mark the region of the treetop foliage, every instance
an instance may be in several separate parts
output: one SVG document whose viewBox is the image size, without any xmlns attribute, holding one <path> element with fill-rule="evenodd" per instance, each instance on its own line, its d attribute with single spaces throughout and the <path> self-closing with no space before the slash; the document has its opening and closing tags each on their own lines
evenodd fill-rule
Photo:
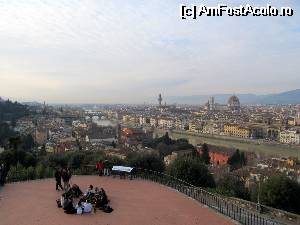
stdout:
<svg viewBox="0 0 300 225">
<path fill-rule="evenodd" d="M 168 132 L 165 132 L 167 133 L 163 136 L 150 141 L 144 142 L 144 146 L 149 147 L 154 149 L 158 149 L 161 157 L 163 157 L 170 154 L 174 151 L 185 150 L 190 149 L 195 151 L 195 149 L 193 145 L 189 144 L 187 140 L 185 139 L 180 139 L 174 140 L 169 137 Z"/>
<path fill-rule="evenodd" d="M 291 212 L 295 213 L 300 214 L 300 184 L 293 180 L 285 176 L 272 176 L 265 182 L 261 184 L 260 197 L 261 203 L 269 206 L 285 210 Z"/>
<path fill-rule="evenodd" d="M 202 152 L 201 157 L 204 163 L 206 164 L 210 164 L 210 161 L 209 150 L 208 146 L 205 142 L 202 146 Z"/>
<path fill-rule="evenodd" d="M 231 170 L 235 170 L 240 168 L 246 165 L 246 158 L 244 154 L 244 152 L 241 152 L 237 149 L 233 155 L 229 158 L 227 163 L 230 165 Z"/>
<path fill-rule="evenodd" d="M 21 104 L 17 102 L 13 102 L 9 100 L 2 102 L 0 102 L 0 122 L 7 121 L 13 122 L 22 117 L 29 115 L 30 111 L 28 106 L 24 105 Z"/>
<path fill-rule="evenodd" d="M 172 162 L 167 169 L 167 172 L 171 175 L 187 182 L 192 184 L 196 186 L 205 187 L 215 187 L 215 183 L 213 177 L 208 170 L 208 169 L 201 159 L 196 157 L 179 157 Z"/>
</svg>

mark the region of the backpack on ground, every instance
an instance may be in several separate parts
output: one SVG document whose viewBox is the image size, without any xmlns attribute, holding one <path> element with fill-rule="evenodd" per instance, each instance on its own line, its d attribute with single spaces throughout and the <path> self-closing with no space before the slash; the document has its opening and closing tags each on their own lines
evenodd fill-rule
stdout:
<svg viewBox="0 0 300 225">
<path fill-rule="evenodd" d="M 111 213 L 113 210 L 111 207 L 107 205 L 107 206 L 104 207 L 103 210 L 105 213 Z"/>
</svg>

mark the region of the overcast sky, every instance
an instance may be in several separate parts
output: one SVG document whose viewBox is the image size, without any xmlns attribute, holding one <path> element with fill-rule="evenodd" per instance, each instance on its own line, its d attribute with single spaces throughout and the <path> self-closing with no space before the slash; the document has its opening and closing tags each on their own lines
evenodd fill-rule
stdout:
<svg viewBox="0 0 300 225">
<path fill-rule="evenodd" d="M 219 3 L 228 3 L 234 6 L 247 2 L 262 5 L 272 2 L 274 6 L 292 6 L 296 14 L 290 17 L 202 17 L 197 20 L 180 20 L 179 7 L 181 3 L 202 3 L 206 1 L 150 0 L 9 0 L 0 0 L 0 96 L 24 100 L 46 101 L 52 103 L 140 103 L 147 102 L 161 93 L 165 96 L 173 96 L 224 93 L 271 93 L 300 88 L 300 0 L 259 1 L 225 0 L 219 1 L 209 0 L 209 7 Z"/>
</svg>

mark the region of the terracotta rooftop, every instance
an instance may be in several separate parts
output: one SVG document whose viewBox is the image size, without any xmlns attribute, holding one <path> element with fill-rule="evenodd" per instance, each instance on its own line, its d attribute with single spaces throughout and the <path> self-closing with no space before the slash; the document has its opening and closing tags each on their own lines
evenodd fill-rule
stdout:
<svg viewBox="0 0 300 225">
<path fill-rule="evenodd" d="M 103 187 L 106 191 L 110 200 L 110 206 L 115 210 L 109 214 L 99 211 L 95 213 L 82 215 L 66 215 L 61 208 L 57 208 L 55 200 L 63 193 L 55 190 L 55 183 L 53 179 L 40 180 L 8 184 L 0 189 L 0 225 L 62 225 L 69 224 L 76 225 L 80 224 L 89 225 L 180 225 L 228 225 L 235 224 L 231 220 L 220 215 L 178 192 L 167 187 L 152 182 L 137 180 L 120 180 L 119 178 L 88 176 L 76 176 L 72 178 L 72 183 L 78 184 L 84 192 L 89 183 L 95 186 Z"/>
</svg>

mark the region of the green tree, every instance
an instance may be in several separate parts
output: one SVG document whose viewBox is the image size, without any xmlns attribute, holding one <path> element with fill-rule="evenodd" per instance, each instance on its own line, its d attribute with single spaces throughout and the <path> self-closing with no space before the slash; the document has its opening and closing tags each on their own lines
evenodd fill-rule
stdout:
<svg viewBox="0 0 300 225">
<path fill-rule="evenodd" d="M 189 144 L 188 140 L 184 139 L 182 139 L 172 140 L 169 136 L 167 131 L 166 134 L 163 136 L 150 141 L 149 140 L 143 141 L 143 145 L 147 147 L 153 148 L 158 150 L 161 157 L 163 157 L 170 154 L 175 151 L 188 150 L 188 149 L 193 150 L 193 152 L 196 156 L 196 150 L 193 145 Z"/>
<path fill-rule="evenodd" d="M 246 158 L 243 152 L 240 152 L 238 148 L 233 155 L 229 158 L 227 163 L 230 165 L 230 169 L 233 170 L 239 169 L 240 168 L 246 165 Z"/>
<path fill-rule="evenodd" d="M 285 176 L 281 175 L 282 176 L 275 176 L 271 177 L 265 182 L 261 184 L 260 196 L 260 200 L 262 204 L 276 208 L 299 214 L 300 212 L 300 184 L 293 180 L 292 180 Z"/>
<path fill-rule="evenodd" d="M 38 166 L 37 164 L 36 171 L 36 175 L 38 179 L 41 179 L 46 177 L 46 169 L 45 165 L 41 164 L 39 164 Z"/>
<path fill-rule="evenodd" d="M 27 168 L 28 167 L 35 167 L 37 162 L 37 158 L 31 153 L 27 152 L 26 151 L 24 157 L 20 162 L 23 166 Z"/>
<path fill-rule="evenodd" d="M 179 157 L 171 163 L 167 169 L 167 172 L 171 175 L 187 182 L 192 184 L 196 186 L 205 187 L 215 187 L 215 183 L 213 177 L 208 170 L 206 166 L 202 161 L 201 159 L 193 157 Z"/>
<path fill-rule="evenodd" d="M 57 153 L 55 154 L 50 154 L 45 156 L 43 160 L 43 165 L 46 165 L 44 166 L 54 168 L 57 167 L 66 167 L 68 164 L 69 159 L 70 155 L 66 154 Z"/>
<path fill-rule="evenodd" d="M 22 138 L 22 148 L 26 151 L 27 151 L 31 150 L 34 146 L 34 140 L 32 136 L 32 135 L 29 134 Z"/>
<path fill-rule="evenodd" d="M 160 156 L 163 157 L 172 153 L 172 150 L 169 145 L 168 145 L 163 142 L 161 142 L 157 144 L 156 148 L 159 152 Z"/>
<path fill-rule="evenodd" d="M 209 150 L 208 146 L 205 142 L 202 146 L 202 152 L 201 157 L 204 163 L 206 164 L 210 164 L 210 161 Z"/>
<path fill-rule="evenodd" d="M 22 143 L 21 137 L 20 136 L 16 136 L 14 137 L 10 137 L 9 140 L 9 149 L 18 150 L 19 150 Z"/>
<path fill-rule="evenodd" d="M 27 168 L 27 173 L 28 179 L 32 180 L 36 179 L 36 172 L 35 168 L 30 166 L 30 167 Z"/>
<path fill-rule="evenodd" d="M 105 157 L 104 153 L 100 151 L 101 152 L 87 152 L 85 155 L 84 159 L 82 163 L 84 165 L 94 165 L 98 162 L 100 161 L 104 161 Z"/>
<path fill-rule="evenodd" d="M 250 198 L 250 195 L 248 189 L 245 188 L 245 184 L 240 178 L 231 176 L 232 175 L 226 175 L 219 180 L 217 184 L 217 189 L 216 187 L 217 192 L 223 195 L 231 197 L 241 198 L 247 200 L 251 199 Z"/>
<path fill-rule="evenodd" d="M 9 143 L 9 139 L 14 136 L 16 136 L 16 132 L 14 132 L 7 123 L 1 122 L 1 119 L 0 121 L 0 146 L 7 146 Z"/>
<path fill-rule="evenodd" d="M 164 136 L 161 137 L 161 142 L 165 143 L 166 145 L 170 145 L 172 142 L 172 140 L 169 136 L 168 132 L 166 132 Z"/>
<path fill-rule="evenodd" d="M 46 149 L 46 147 L 44 143 L 41 147 L 39 153 L 38 151 L 39 156 L 45 156 L 47 154 Z"/>
<path fill-rule="evenodd" d="M 29 115 L 30 112 L 29 107 L 16 102 L 12 102 L 9 100 L 8 100 L 4 102 L 0 102 L 0 122 L 3 121 L 11 121 L 12 123 L 13 126 L 15 121 L 18 119 L 27 115 Z"/>
<path fill-rule="evenodd" d="M 165 166 L 163 161 L 161 158 L 154 154 L 138 154 L 134 153 L 128 155 L 128 165 L 134 167 L 139 168 L 156 171 L 161 172 L 163 172 L 165 168 Z"/>
<path fill-rule="evenodd" d="M 14 163 L 15 161 L 14 156 L 15 158 L 14 152 L 11 150 L 4 150 L 0 155 L 0 163 L 3 163 L 7 165 L 8 167 Z"/>
<path fill-rule="evenodd" d="M 5 181 L 6 183 L 6 178 L 9 172 L 11 166 L 14 162 L 14 156 L 13 152 L 9 150 L 4 150 L 0 155 L 0 164 L 2 168 L 2 170 L 0 176 L 0 185 L 4 185 Z"/>
<path fill-rule="evenodd" d="M 72 154 L 68 162 L 68 166 L 75 169 L 79 168 L 82 164 L 84 160 L 85 156 L 84 153 L 78 152 L 76 152 Z"/>
</svg>

